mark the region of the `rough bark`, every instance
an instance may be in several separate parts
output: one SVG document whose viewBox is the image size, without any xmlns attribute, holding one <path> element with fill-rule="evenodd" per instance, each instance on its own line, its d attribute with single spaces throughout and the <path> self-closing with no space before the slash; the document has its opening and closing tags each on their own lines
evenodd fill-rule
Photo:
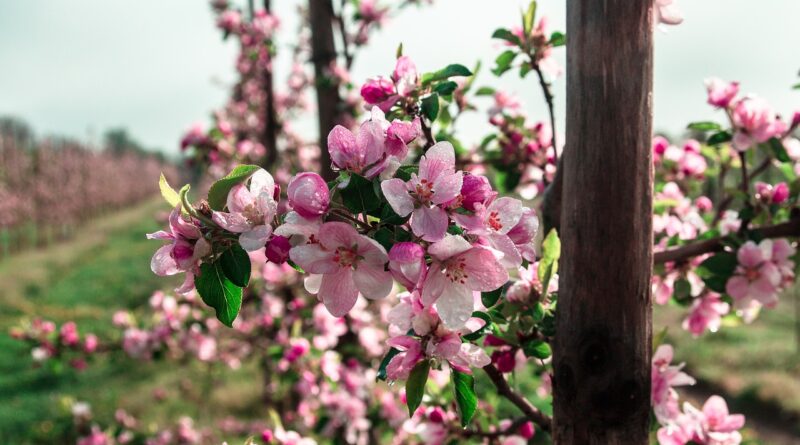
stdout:
<svg viewBox="0 0 800 445">
<path fill-rule="evenodd" d="M 652 230 L 651 92 L 652 88 L 652 0 L 569 0 L 567 4 L 567 147 L 564 153 L 561 225 L 562 252 L 554 363 L 554 439 L 556 444 L 648 444 L 650 400 Z"/>
<path fill-rule="evenodd" d="M 336 51 L 333 28 L 335 17 L 331 0 L 309 0 L 309 20 L 312 32 L 312 56 L 315 73 L 315 82 L 319 117 L 318 121 L 321 171 L 321 176 L 327 180 L 335 179 L 331 167 L 331 160 L 327 148 L 327 136 L 330 131 L 338 122 L 342 104 L 337 85 L 330 81 L 326 80 L 328 68 L 336 58 Z"/>
</svg>

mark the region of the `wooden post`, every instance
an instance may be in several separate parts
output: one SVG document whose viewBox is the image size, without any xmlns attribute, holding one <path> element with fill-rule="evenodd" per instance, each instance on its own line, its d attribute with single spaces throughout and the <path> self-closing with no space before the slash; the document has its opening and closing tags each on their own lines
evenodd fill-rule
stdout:
<svg viewBox="0 0 800 445">
<path fill-rule="evenodd" d="M 331 160 L 327 148 L 327 136 L 330 131 L 338 122 L 342 104 L 338 89 L 338 85 L 326 79 L 331 62 L 336 61 L 336 51 L 333 28 L 335 19 L 332 0 L 309 0 L 309 18 L 312 34 L 311 42 L 312 48 L 312 57 L 315 70 L 315 81 L 319 118 L 320 174 L 325 180 L 332 180 L 335 176 L 331 169 Z"/>
<path fill-rule="evenodd" d="M 556 444 L 610 444 L 643 445 L 648 443 L 650 400 L 652 232 L 652 168 L 651 149 L 652 91 L 652 0 L 569 0 L 567 4 L 567 113 L 561 222 L 562 254 L 554 362 L 554 439 Z"/>
</svg>

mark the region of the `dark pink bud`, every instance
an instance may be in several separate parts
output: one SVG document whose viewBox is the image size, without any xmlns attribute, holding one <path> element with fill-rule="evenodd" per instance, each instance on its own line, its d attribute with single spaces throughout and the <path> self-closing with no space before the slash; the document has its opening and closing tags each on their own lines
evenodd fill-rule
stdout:
<svg viewBox="0 0 800 445">
<path fill-rule="evenodd" d="M 713 208 L 713 204 L 711 200 L 705 196 L 701 196 L 696 199 L 695 204 L 700 212 L 705 212 L 709 211 Z"/>
<path fill-rule="evenodd" d="M 652 142 L 653 152 L 659 155 L 663 155 L 669 146 L 669 141 L 665 138 L 661 136 L 655 136 Z"/>
<path fill-rule="evenodd" d="M 428 418 L 431 422 L 436 423 L 442 423 L 444 420 L 444 413 L 440 407 L 435 407 L 431 408 L 428 414 Z"/>
<path fill-rule="evenodd" d="M 788 186 L 784 181 L 775 185 L 773 189 L 772 203 L 779 204 L 785 202 L 789 197 L 790 191 Z"/>
<path fill-rule="evenodd" d="M 500 372 L 505 373 L 509 373 L 513 371 L 516 365 L 515 354 L 514 350 L 510 349 L 500 350 L 494 351 L 491 357 L 492 362 L 497 368 Z"/>
<path fill-rule="evenodd" d="M 268 260 L 269 261 L 276 264 L 282 264 L 286 262 L 289 256 L 289 251 L 291 247 L 289 240 L 285 237 L 276 235 L 271 238 L 266 245 L 265 254 Z"/>
<path fill-rule="evenodd" d="M 484 346 L 504 346 L 508 344 L 503 340 L 493 335 L 490 334 L 485 337 L 484 344 Z"/>
<path fill-rule="evenodd" d="M 692 139 L 690 139 L 685 142 L 684 147 L 684 151 L 696 153 L 700 153 L 700 149 L 701 149 L 700 143 L 696 140 Z"/>
<path fill-rule="evenodd" d="M 520 426 L 518 432 L 519 435 L 528 440 L 534 437 L 535 433 L 535 429 L 534 425 L 531 421 L 527 421 Z"/>
<path fill-rule="evenodd" d="M 394 94 L 394 85 L 391 79 L 382 76 L 378 76 L 367 80 L 365 84 L 361 88 L 361 97 L 369 104 L 377 104 L 387 100 L 390 96 Z"/>
<path fill-rule="evenodd" d="M 269 429 L 264 429 L 261 433 L 261 440 L 265 442 L 266 443 L 271 443 L 274 437 L 273 432 Z"/>
<path fill-rule="evenodd" d="M 478 175 L 465 175 L 463 178 L 461 193 L 463 199 L 462 201 L 462 205 L 466 210 L 475 211 L 475 205 L 479 203 L 483 204 L 495 194 L 488 179 L 484 176 Z"/>
</svg>

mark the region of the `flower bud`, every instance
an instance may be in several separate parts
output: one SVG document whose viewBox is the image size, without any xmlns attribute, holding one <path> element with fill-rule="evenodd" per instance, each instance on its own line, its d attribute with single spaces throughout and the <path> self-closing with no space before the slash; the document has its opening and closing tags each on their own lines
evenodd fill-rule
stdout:
<svg viewBox="0 0 800 445">
<path fill-rule="evenodd" d="M 515 351 L 512 349 L 505 349 L 501 350 L 493 351 L 491 358 L 492 362 L 500 372 L 505 373 L 509 373 L 513 371 L 515 367 L 516 363 L 515 356 Z"/>
<path fill-rule="evenodd" d="M 368 79 L 361 88 L 361 95 L 365 102 L 369 104 L 378 104 L 388 99 L 394 92 L 394 85 L 392 81 L 384 76 L 379 76 Z"/>
<path fill-rule="evenodd" d="M 289 203 L 297 213 L 306 218 L 313 218 L 322 215 L 327 211 L 330 199 L 328 187 L 326 183 L 318 174 L 310 172 L 304 172 L 294 177 L 289 184 L 287 192 Z"/>
<path fill-rule="evenodd" d="M 478 175 L 464 175 L 462 184 L 461 193 L 463 198 L 462 205 L 466 210 L 475 211 L 475 205 L 479 203 L 483 204 L 495 194 L 488 179 L 484 176 Z"/>
<path fill-rule="evenodd" d="M 535 434 L 535 430 L 533 422 L 527 421 L 520 426 L 518 431 L 519 435 L 528 440 L 532 439 Z"/>
<path fill-rule="evenodd" d="M 282 264 L 286 262 L 289 257 L 289 253 L 291 246 L 289 239 L 285 237 L 277 235 L 272 237 L 266 245 L 265 254 L 269 262 L 277 264 Z"/>
<path fill-rule="evenodd" d="M 393 245 L 388 254 L 389 260 L 389 269 L 395 279 L 409 289 L 413 289 L 420 281 L 425 270 L 425 251 L 423 247 L 418 244 L 411 242 L 401 242 Z"/>
<path fill-rule="evenodd" d="M 710 78 L 705 81 L 708 97 L 707 101 L 710 105 L 721 108 L 726 108 L 739 92 L 739 82 L 727 82 L 717 78 Z"/>
</svg>

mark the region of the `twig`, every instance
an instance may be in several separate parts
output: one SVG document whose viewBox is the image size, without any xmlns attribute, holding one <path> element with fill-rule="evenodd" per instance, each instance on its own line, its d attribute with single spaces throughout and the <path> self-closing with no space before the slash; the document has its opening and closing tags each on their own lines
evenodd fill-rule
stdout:
<svg viewBox="0 0 800 445">
<path fill-rule="evenodd" d="M 727 237 L 718 237 L 705 240 L 658 252 L 654 254 L 654 264 L 662 264 L 668 262 L 682 261 L 687 260 L 693 257 L 722 250 Z M 753 229 L 752 228 L 751 232 L 759 235 L 763 238 L 770 238 L 793 237 L 800 236 L 800 217 L 785 223 Z"/>
<path fill-rule="evenodd" d="M 556 129 L 554 109 L 554 97 L 550 88 L 550 84 L 546 81 L 538 63 L 533 62 L 533 57 L 531 63 L 533 69 L 537 74 L 548 108 L 549 113 L 552 137 L 551 138 L 551 143 L 553 147 L 554 157 L 554 163 L 558 164 L 557 140 L 556 135 Z"/>
<path fill-rule="evenodd" d="M 524 413 L 527 418 L 536 424 L 542 429 L 548 432 L 551 430 L 552 421 L 550 417 L 544 414 L 535 407 L 525 398 L 513 390 L 500 372 L 491 364 L 482 367 L 496 387 L 500 395 L 504 397 L 520 409 Z"/>
<path fill-rule="evenodd" d="M 530 420 L 526 417 L 519 417 L 512 422 L 508 427 L 502 430 L 487 432 L 488 431 L 483 431 L 479 428 L 474 430 L 468 429 L 459 430 L 458 432 L 462 435 L 466 437 L 498 438 L 501 437 L 515 434 L 522 425 Z"/>
</svg>

